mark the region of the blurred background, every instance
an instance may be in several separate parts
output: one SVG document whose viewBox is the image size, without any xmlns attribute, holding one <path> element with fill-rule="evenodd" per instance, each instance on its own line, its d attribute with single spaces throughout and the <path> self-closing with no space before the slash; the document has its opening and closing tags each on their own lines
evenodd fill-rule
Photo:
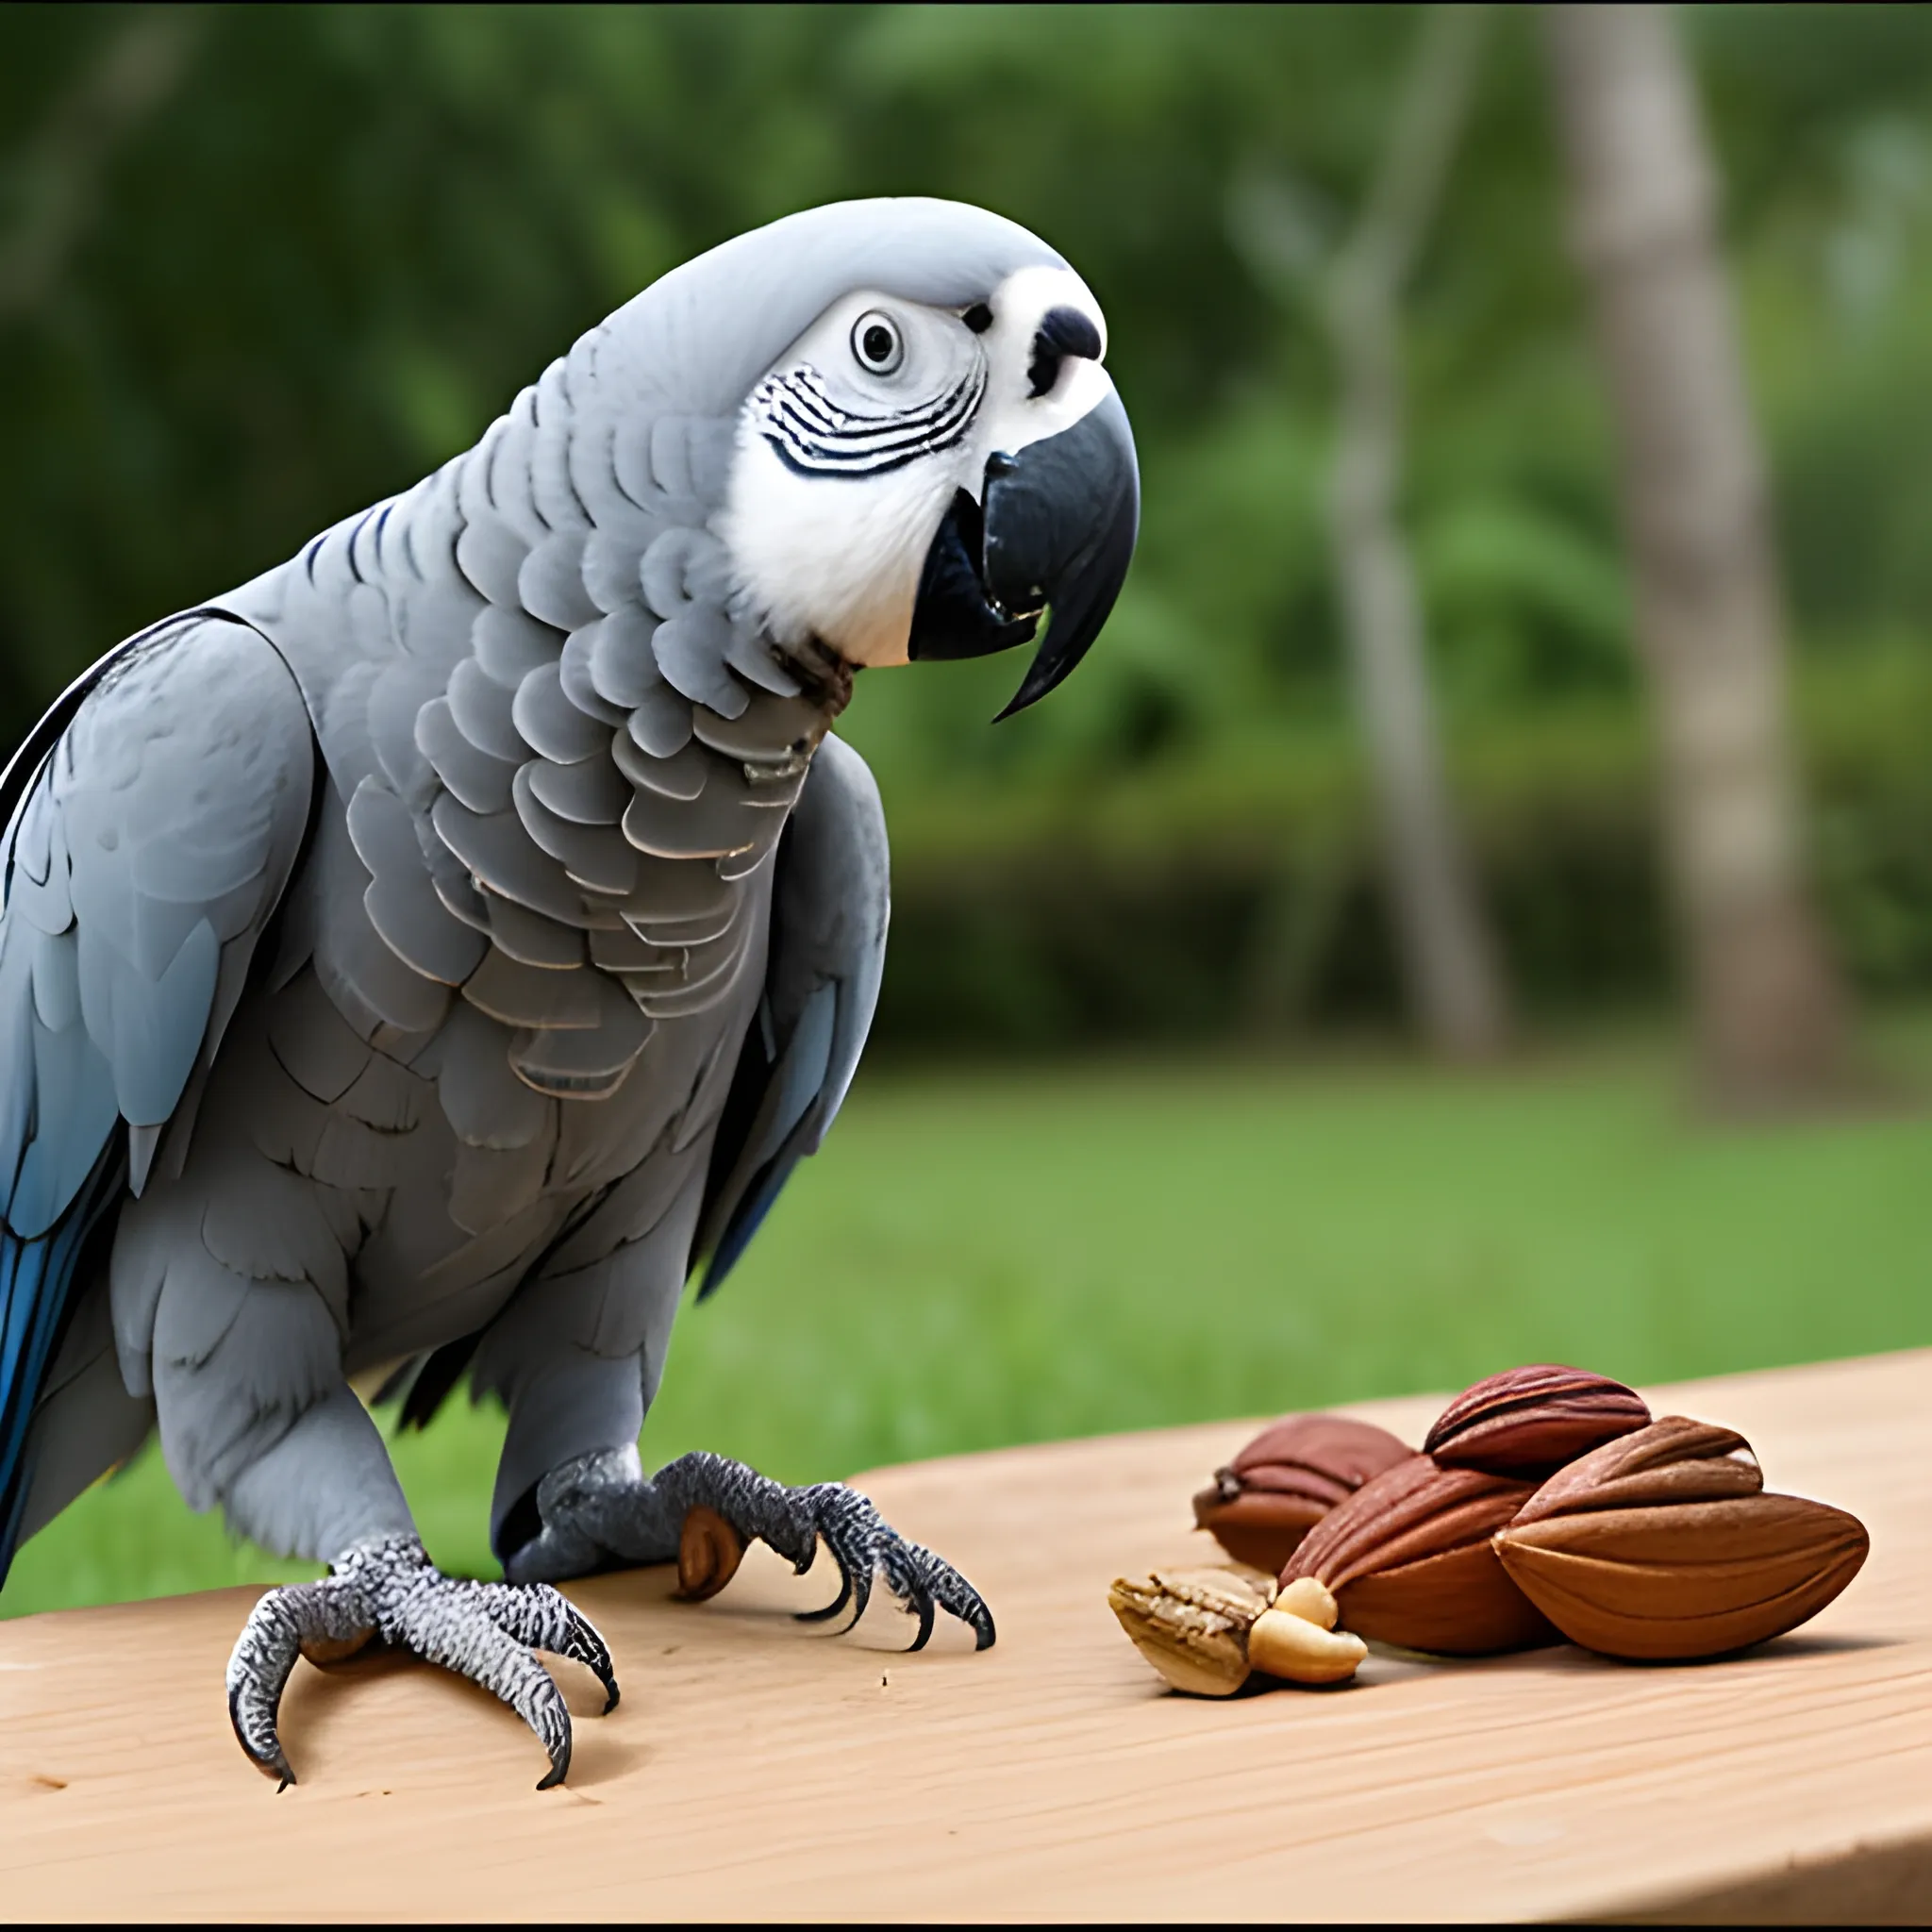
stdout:
<svg viewBox="0 0 1932 1932">
<path fill-rule="evenodd" d="M 908 191 L 983 202 L 1034 227 L 1072 258 L 1101 299 L 1144 469 L 1142 547 L 1103 641 L 1051 702 L 990 729 L 1021 667 L 992 659 L 864 676 L 843 727 L 879 774 L 895 847 L 892 951 L 870 1058 L 825 1153 L 803 1171 L 727 1292 L 684 1316 L 645 1457 L 720 1448 L 795 1481 L 966 1448 L 1454 1387 L 1514 1361 L 1557 1358 L 1642 1382 L 1932 1341 L 1932 9 L 1885 7 L 1532 8 L 16 8 L 0 27 L 0 734 L 13 743 L 68 679 L 126 632 L 278 562 L 315 531 L 457 454 L 580 331 L 690 254 L 796 207 Z M 298 1573 L 188 1515 L 150 1449 L 22 1553 L 0 1613 Z M 398 1459 L 438 1560 L 490 1574 L 484 1515 L 501 1419 L 457 1404 Z"/>
</svg>

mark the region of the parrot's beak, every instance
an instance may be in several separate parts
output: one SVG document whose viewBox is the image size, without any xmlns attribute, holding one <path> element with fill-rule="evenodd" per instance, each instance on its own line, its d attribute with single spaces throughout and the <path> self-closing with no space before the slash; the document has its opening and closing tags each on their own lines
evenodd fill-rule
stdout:
<svg viewBox="0 0 1932 1932">
<path fill-rule="evenodd" d="M 1074 669 L 1105 624 L 1125 577 L 1139 529 L 1139 479 L 1133 437 L 1119 397 L 1110 388 L 1103 400 L 1071 427 L 1010 455 L 997 454 L 988 460 L 982 507 L 959 491 L 927 555 L 908 642 L 908 657 L 914 660 L 975 657 L 1032 641 L 1043 609 L 1050 614 L 1046 634 L 1015 696 L 998 715 L 1007 718 L 1045 695 Z"/>
</svg>

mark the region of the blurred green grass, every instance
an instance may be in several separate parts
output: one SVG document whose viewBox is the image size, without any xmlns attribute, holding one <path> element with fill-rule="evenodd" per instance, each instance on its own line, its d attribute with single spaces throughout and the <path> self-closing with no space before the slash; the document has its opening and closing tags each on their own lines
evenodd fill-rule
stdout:
<svg viewBox="0 0 1932 1932">
<path fill-rule="evenodd" d="M 1690 1114 L 1669 1051 L 1639 1039 L 1473 1078 L 1392 1062 L 1063 1066 L 1050 1071 L 868 1074 L 820 1158 L 800 1174 L 745 1265 L 714 1302 L 684 1311 L 660 1401 L 642 1438 L 647 1468 L 694 1446 L 725 1450 L 790 1481 L 825 1478 L 888 1461 L 1032 1440 L 1274 1411 L 1459 1384 L 1517 1360 L 1571 1359 L 1638 1383 L 1932 1343 L 1932 1115 L 1911 1107 L 1777 1126 L 1716 1128 Z M 19 1556 L 0 1615 L 315 1573 L 232 1542 L 217 1521 L 187 1512 L 152 1447 L 125 1473 L 92 1490 Z M 502 1419 L 457 1402 L 427 1433 L 398 1444 L 398 1464 L 431 1551 L 449 1567 L 491 1574 L 485 1517 Z M 1932 1075 L 1932 1018 L 1884 1028 L 1879 1056 L 1907 1090 Z"/>
</svg>

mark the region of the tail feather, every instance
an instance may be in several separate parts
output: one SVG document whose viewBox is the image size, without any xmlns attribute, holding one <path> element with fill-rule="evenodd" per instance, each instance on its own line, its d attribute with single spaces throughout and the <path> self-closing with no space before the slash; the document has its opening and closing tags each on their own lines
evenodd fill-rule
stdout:
<svg viewBox="0 0 1932 1932">
<path fill-rule="evenodd" d="M 25 1241 L 0 1224 L 0 1585 L 4 1585 L 14 1555 L 33 1472 L 25 1451 L 35 1408 L 65 1327 L 83 1249 L 113 1191 L 103 1183 L 113 1176 L 107 1160 L 47 1233 Z"/>
</svg>

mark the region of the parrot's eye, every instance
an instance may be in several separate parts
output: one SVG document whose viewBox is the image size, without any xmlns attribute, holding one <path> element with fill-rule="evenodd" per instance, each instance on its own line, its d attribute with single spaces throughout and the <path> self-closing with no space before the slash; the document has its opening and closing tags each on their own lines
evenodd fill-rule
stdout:
<svg viewBox="0 0 1932 1932">
<path fill-rule="evenodd" d="M 854 325 L 851 338 L 853 352 L 862 367 L 874 375 L 890 375 L 898 370 L 904 359 L 904 346 L 899 328 L 892 319 L 879 311 L 867 311 Z"/>
</svg>

